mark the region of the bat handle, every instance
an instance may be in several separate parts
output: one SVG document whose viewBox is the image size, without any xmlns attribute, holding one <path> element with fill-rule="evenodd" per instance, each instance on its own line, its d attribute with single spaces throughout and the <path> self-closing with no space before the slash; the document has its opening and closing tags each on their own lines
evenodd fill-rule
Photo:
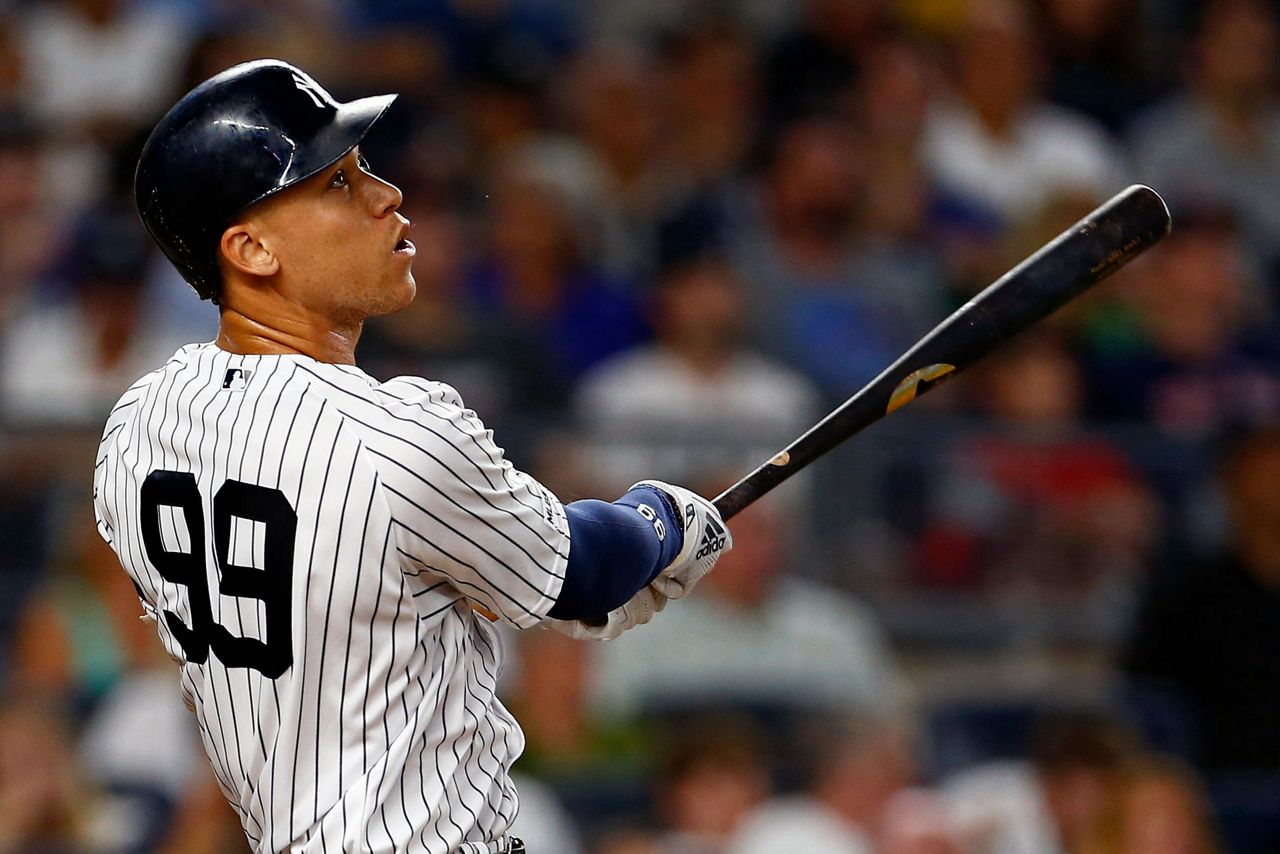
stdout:
<svg viewBox="0 0 1280 854">
<path fill-rule="evenodd" d="M 723 521 L 727 521 L 791 475 L 796 470 L 803 467 L 787 450 L 781 452 L 725 490 L 712 501 Z"/>
<path fill-rule="evenodd" d="M 720 514 L 722 520 L 726 522 L 751 502 L 747 491 L 743 487 L 743 481 L 727 489 L 715 498 L 712 503 Z"/>
</svg>

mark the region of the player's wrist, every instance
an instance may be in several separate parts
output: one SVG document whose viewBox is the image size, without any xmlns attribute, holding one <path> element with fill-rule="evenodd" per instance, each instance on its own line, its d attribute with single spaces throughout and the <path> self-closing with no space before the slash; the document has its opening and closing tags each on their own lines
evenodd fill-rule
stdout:
<svg viewBox="0 0 1280 854">
<path fill-rule="evenodd" d="M 670 494 L 653 484 L 641 483 L 629 488 L 614 504 L 632 508 L 644 518 L 652 528 L 659 546 L 659 559 L 647 582 L 677 561 L 684 548 L 685 541 L 684 532 L 685 524 L 677 501 Z"/>
<path fill-rule="evenodd" d="M 660 593 L 671 600 L 685 596 L 711 568 L 721 555 L 732 547 L 732 538 L 714 503 L 686 488 L 658 481 L 641 481 L 631 488 L 651 487 L 668 496 L 679 510 L 683 536 L 682 547 L 671 563 L 658 573 L 651 583 Z"/>
</svg>

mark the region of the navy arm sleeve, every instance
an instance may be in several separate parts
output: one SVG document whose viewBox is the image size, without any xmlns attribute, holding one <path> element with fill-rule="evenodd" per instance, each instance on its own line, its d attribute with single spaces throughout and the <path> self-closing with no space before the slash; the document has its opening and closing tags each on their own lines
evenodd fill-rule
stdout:
<svg viewBox="0 0 1280 854">
<path fill-rule="evenodd" d="M 591 619 L 621 606 L 673 561 L 683 546 L 683 530 L 676 510 L 668 497 L 657 489 L 645 486 L 632 489 L 613 503 L 596 500 L 580 500 L 565 506 L 570 534 L 570 552 L 564 581 L 559 596 L 547 616 L 561 620 Z M 653 519 L 648 518 L 639 510 L 642 505 L 652 511 Z"/>
</svg>

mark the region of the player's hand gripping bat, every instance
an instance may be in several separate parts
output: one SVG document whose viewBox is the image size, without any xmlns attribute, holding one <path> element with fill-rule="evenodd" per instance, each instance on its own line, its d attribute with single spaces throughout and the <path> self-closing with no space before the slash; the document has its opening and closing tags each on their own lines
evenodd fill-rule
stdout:
<svg viewBox="0 0 1280 854">
<path fill-rule="evenodd" d="M 1140 184 L 1123 190 L 1005 274 L 930 331 L 882 373 L 783 450 L 715 498 L 714 503 L 725 521 L 846 439 L 974 363 L 992 349 L 1085 291 L 1161 240 L 1171 229 L 1168 207 L 1154 190 Z"/>
</svg>

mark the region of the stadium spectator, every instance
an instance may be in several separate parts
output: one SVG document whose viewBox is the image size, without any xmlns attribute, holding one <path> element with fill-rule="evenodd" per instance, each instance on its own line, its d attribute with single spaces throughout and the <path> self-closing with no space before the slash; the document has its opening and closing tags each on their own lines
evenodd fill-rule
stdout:
<svg viewBox="0 0 1280 854">
<path fill-rule="evenodd" d="M 521 759 L 521 771 L 537 776 L 570 796 L 609 787 L 618 793 L 637 783 L 642 773 L 652 769 L 643 749 L 643 734 L 631 717 L 609 721 L 600 718 L 590 704 L 592 690 L 599 676 L 590 648 L 549 631 L 524 633 L 513 639 L 518 661 L 515 676 L 509 676 L 503 692 L 505 702 L 520 719 L 526 738 L 526 750 Z"/>
<path fill-rule="evenodd" d="M 582 17 L 581 26 L 589 38 L 609 42 L 622 40 L 643 43 L 655 43 L 672 34 L 696 31 L 709 20 L 727 21 L 751 35 L 753 42 L 765 42 L 785 32 L 794 25 L 801 11 L 795 2 L 780 3 L 775 0 L 737 0 L 725 3 L 702 0 L 614 0 L 608 3 L 574 1 Z"/>
<path fill-rule="evenodd" d="M 227 854 L 244 851 L 244 836 L 238 818 L 227 802 L 211 769 L 202 769 L 197 780 L 179 806 L 156 849 L 164 854 Z"/>
<path fill-rule="evenodd" d="M 1221 485 L 1231 524 L 1231 536 L 1216 553 L 1198 557 L 1182 571 L 1168 570 L 1154 580 L 1122 660 L 1125 673 L 1140 687 L 1169 697 L 1189 718 L 1191 759 L 1201 768 L 1220 772 L 1246 770 L 1275 773 L 1280 770 L 1280 730 L 1274 724 L 1280 716 L 1280 498 L 1275 489 L 1280 480 L 1280 429 L 1265 427 L 1240 435 L 1222 457 Z"/>
<path fill-rule="evenodd" d="M 41 137 L 31 119 L 18 110 L 7 112 L 0 108 L 0 330 L 4 328 L 32 292 L 38 275 L 49 262 L 58 220 L 43 190 L 48 162 L 41 150 Z"/>
<path fill-rule="evenodd" d="M 1060 637 L 1100 645 L 1120 637 L 1132 613 L 1132 590 L 1145 575 L 1160 532 L 1159 508 L 1150 490 L 1116 442 L 1082 430 L 1083 387 L 1079 370 L 1062 337 L 1042 328 L 1039 338 L 1016 340 L 977 369 L 964 388 L 966 398 L 991 428 L 955 439 L 938 462 L 935 488 L 915 554 L 916 578 L 923 588 L 946 589 L 953 598 L 966 593 L 1003 613 L 1007 629 L 1025 642 Z"/>
<path fill-rule="evenodd" d="M 18 42 L 23 61 L 24 102 L 45 128 L 53 132 L 48 145 L 61 179 L 47 187 L 62 207 L 70 209 L 85 203 L 106 184 L 110 170 L 109 152 L 155 114 L 158 105 L 175 97 L 182 64 L 194 34 L 189 23 L 172 4 L 126 2 L 122 0 L 53 0 L 25 5 L 18 19 Z"/>
<path fill-rule="evenodd" d="M 173 686 L 169 660 L 154 639 L 152 627 L 138 619 L 136 592 L 95 530 L 92 514 L 85 508 L 63 504 L 54 509 L 65 551 L 55 557 L 56 571 L 28 601 L 16 632 L 14 684 L 34 695 L 64 698 L 74 716 L 82 777 L 100 791 L 103 814 L 115 815 L 124 825 L 119 831 L 135 845 L 153 844 L 166 831 L 172 809 L 184 800 L 201 769 L 198 736 L 191 729 L 189 715 Z"/>
<path fill-rule="evenodd" d="M 1245 245 L 1254 257 L 1274 264 L 1276 240 L 1280 235 L 1280 200 L 1274 190 L 1280 170 L 1280 106 L 1276 99 L 1278 32 L 1275 7 L 1264 0 L 1209 0 L 1202 5 L 1197 27 L 1191 32 L 1184 86 L 1134 126 L 1128 146 L 1133 156 L 1136 177 L 1165 193 L 1179 222 L 1185 209 L 1225 203 L 1238 219 Z"/>
<path fill-rule="evenodd" d="M 812 709 L 891 709 L 899 700 L 899 674 L 874 614 L 846 593 L 800 577 L 799 534 L 783 500 L 775 496 L 752 505 L 735 518 L 735 547 L 705 579 L 705 589 L 664 616 L 664 631 L 639 632 L 599 648 L 597 698 L 602 714 L 626 714 L 628 710 L 673 709 L 736 703 L 786 717 Z M 796 565 L 788 565 L 786 556 L 794 556 Z"/>
<path fill-rule="evenodd" d="M 780 134 L 758 189 L 731 218 L 729 252 L 740 277 L 747 282 L 752 336 L 765 351 L 804 373 L 832 398 L 842 399 L 873 377 L 939 318 L 931 306 L 941 287 L 928 268 L 891 264 L 890 254 L 861 253 L 856 230 L 868 169 L 863 145 L 850 123 L 822 119 L 805 121 L 786 127 Z M 902 275 L 888 275 L 892 268 Z"/>
<path fill-rule="evenodd" d="M 0 346 L 0 411 L 9 424 L 31 426 L 96 427 L 118 397 L 118 393 L 147 371 L 144 366 L 164 361 L 189 338 L 190 328 L 175 323 L 166 312 L 174 296 L 191 296 L 178 288 L 155 299 L 148 299 L 148 270 L 155 255 L 127 196 L 111 195 L 78 217 L 64 246 L 61 262 L 51 276 L 59 283 L 44 294 L 33 290 L 15 312 Z"/>
<path fill-rule="evenodd" d="M 98 540 L 91 515 L 82 507 L 59 506 L 54 516 L 60 521 L 57 537 L 62 549 L 55 553 L 43 585 L 27 602 L 17 629 L 14 684 L 34 693 L 65 698 L 81 716 L 93 710 L 132 668 L 166 660 L 146 625 L 136 617 L 136 595 L 127 578 L 121 579 L 111 553 Z"/>
<path fill-rule="evenodd" d="M 1006 227 L 1035 214 L 1051 195 L 1066 190 L 1081 191 L 1100 201 L 1121 187 L 1118 157 L 1102 128 L 1083 116 L 1049 105 L 1043 98 L 1037 65 L 1038 37 L 1027 7 L 1007 0 L 983 0 L 972 5 L 971 12 L 951 44 L 954 66 L 954 91 L 937 100 L 929 118 L 925 139 L 925 157 L 936 180 L 948 191 L 993 214 Z"/>
<path fill-rule="evenodd" d="M 483 65 L 497 60 L 535 72 L 538 76 L 527 81 L 544 80 L 557 61 L 574 48 L 576 23 L 563 3 L 548 3 L 541 0 L 499 0 L 495 2 L 453 2 L 449 0 L 349 0 L 335 5 L 324 0 L 294 0 L 304 4 L 336 6 L 346 14 L 347 21 L 362 29 L 416 31 L 434 33 L 445 45 L 450 66 L 456 75 L 465 79 L 484 75 Z M 348 57 L 344 64 L 353 65 L 354 61 Z"/>
<path fill-rule="evenodd" d="M 1280 414 L 1280 381 L 1273 370 L 1280 347 L 1266 292 L 1250 276 L 1232 217 L 1220 209 L 1183 209 L 1176 229 L 1163 246 L 1135 268 L 1121 299 L 1128 304 L 1097 318 L 1086 330 L 1083 352 L 1089 413 L 1101 421 L 1143 421 L 1175 434 L 1206 437 L 1234 424 L 1259 423 Z"/>
<path fill-rule="evenodd" d="M 852 236 L 853 258 L 848 287 L 859 292 L 866 301 L 879 304 L 878 320 L 896 342 L 905 346 L 946 315 L 950 307 L 948 260 L 940 221 L 938 192 L 922 158 L 923 138 L 931 91 L 937 84 L 936 70 L 925 49 L 907 38 L 886 38 L 869 47 L 867 66 L 861 76 L 852 113 L 859 128 L 867 164 L 865 190 L 859 198 L 855 229 Z"/>
<path fill-rule="evenodd" d="M 683 720 L 678 735 L 655 779 L 657 814 L 662 827 L 655 840 L 656 850 L 673 854 L 718 854 L 724 852 L 745 817 L 766 799 L 771 788 L 764 748 L 767 740 L 748 722 L 731 718 L 708 716 Z"/>
<path fill-rule="evenodd" d="M 1037 724 L 1029 759 L 998 759 L 965 770 L 945 781 L 942 790 L 965 847 L 995 854 L 1021 854 L 1025 852 L 1071 852 L 1086 841 L 1115 801 L 1124 766 L 1138 751 L 1131 732 L 1105 713 L 1091 712 L 1050 713 Z"/>
<path fill-rule="evenodd" d="M 1096 831 L 1079 849 L 1082 854 L 1215 854 L 1220 850 L 1209 814 L 1210 806 L 1202 786 L 1189 769 L 1169 757 L 1153 756 L 1136 759 L 1124 770 L 1113 805 L 1097 826 Z"/>
<path fill-rule="evenodd" d="M 581 148 L 552 144 L 523 146 L 509 153 L 495 175 L 485 244 L 464 272 L 464 299 L 471 311 L 484 318 L 485 335 L 508 380 L 505 427 L 514 435 L 521 427 L 514 421 L 541 422 L 533 434 L 561 416 L 570 396 L 573 382 L 598 362 L 645 339 L 649 334 L 637 304 L 621 285 L 595 265 L 590 249 L 594 225 L 591 186 L 585 186 Z"/>
<path fill-rule="evenodd" d="M 586 443 L 587 465 L 605 488 L 625 487 L 648 474 L 679 482 L 705 479 L 723 472 L 757 465 L 797 436 L 819 416 L 818 391 L 803 377 L 743 346 L 746 306 L 742 283 L 721 256 L 713 250 L 674 262 L 658 280 L 652 297 L 656 341 L 618 354 L 584 377 L 575 392 L 574 410 Z"/>
<path fill-rule="evenodd" d="M 78 771 L 76 758 L 71 746 L 70 723 L 55 704 L 38 699 L 38 695 L 7 695 L 0 699 L 0 851 L 89 851 L 112 842 L 98 823 L 98 802 Z"/>
<path fill-rule="evenodd" d="M 659 63 L 644 44 L 623 43 L 587 45 L 569 68 L 563 110 L 565 123 L 603 168 L 598 211 L 604 225 L 598 250 L 600 262 L 609 273 L 630 280 L 642 279 L 651 273 L 658 221 L 682 200 L 690 179 L 683 164 L 679 162 L 668 125 L 670 97 Z"/>
<path fill-rule="evenodd" d="M 465 299 L 463 277 L 466 260 L 467 226 L 454 210 L 413 201 L 410 196 L 401 211 L 411 220 L 417 253 L 413 267 L 418 292 L 412 304 L 401 312 L 369 320 L 361 337 L 359 354 L 366 372 L 383 380 L 402 375 L 430 376 L 468 391 L 468 400 L 474 400 L 478 411 L 503 412 L 512 395 L 498 343 L 490 337 L 491 330 L 480 312 Z"/>
<path fill-rule="evenodd" d="M 875 716 L 825 720 L 816 727 L 809 782 L 801 794 L 781 797 L 767 802 L 743 818 L 725 850 L 731 854 L 769 854 L 780 851 L 821 851 L 836 854 L 868 854 L 876 850 L 892 802 L 911 784 L 915 771 L 908 741 L 899 727 Z"/>
<path fill-rule="evenodd" d="M 71 137 L 84 133 L 107 145 L 154 115 L 157 104 L 171 96 L 192 34 L 173 5 L 128 3 L 121 0 L 56 0 L 32 5 L 21 25 L 21 43 L 25 66 L 23 78 L 28 88 L 28 101 L 38 116 Z"/>
<path fill-rule="evenodd" d="M 876 849 L 883 854 L 961 854 L 963 849 L 953 822 L 937 793 L 928 789 L 916 787 L 901 790 L 886 804 L 881 820 Z"/>
<path fill-rule="evenodd" d="M 559 800 L 554 789 L 543 780 L 517 772 L 513 778 L 520 791 L 520 809 L 512 826 L 513 835 L 517 835 L 533 851 L 555 851 L 561 854 L 579 854 L 582 850 L 578 827 Z"/>
<path fill-rule="evenodd" d="M 1143 28 L 1141 3 L 1136 0 L 1036 0 L 1043 23 L 1042 43 L 1047 50 L 1045 95 L 1051 102 L 1088 116 L 1116 135 L 1125 130 L 1138 112 L 1151 98 L 1161 80 L 1151 69 L 1155 35 Z"/>
<path fill-rule="evenodd" d="M 704 188 L 735 181 L 746 162 L 757 132 L 759 84 L 754 66 L 754 57 L 744 33 L 723 20 L 713 21 L 670 37 L 662 55 L 663 86 L 669 92 L 671 127 L 676 159 L 691 185 Z"/>
<path fill-rule="evenodd" d="M 769 129 L 779 128 L 799 120 L 832 114 L 850 94 L 866 62 L 865 52 L 872 41 L 882 33 L 888 22 L 890 5 L 882 0 L 854 3 L 837 0 L 803 0 L 800 20 L 766 52 L 763 72 L 766 97 L 766 118 Z"/>
<path fill-rule="evenodd" d="M 7 18 L 0 18 L 0 115 L 9 115 L 23 112 L 28 109 L 25 98 L 24 69 L 23 59 L 19 49 L 16 28 Z"/>
</svg>

